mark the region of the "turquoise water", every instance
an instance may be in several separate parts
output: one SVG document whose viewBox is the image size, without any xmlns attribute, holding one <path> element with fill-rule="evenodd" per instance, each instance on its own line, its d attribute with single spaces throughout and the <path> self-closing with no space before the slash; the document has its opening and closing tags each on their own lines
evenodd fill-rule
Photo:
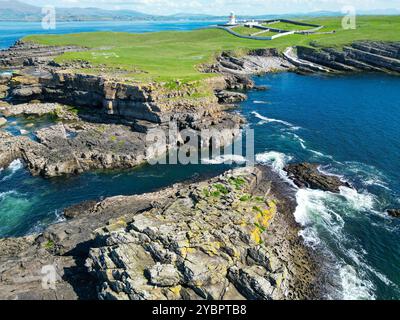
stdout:
<svg viewBox="0 0 400 320">
<path fill-rule="evenodd" d="M 0 49 L 9 47 L 17 40 L 25 36 L 33 34 L 59 34 L 85 32 L 102 31 L 127 32 L 133 32 L 137 33 L 146 32 L 153 32 L 167 30 L 190 30 L 209 26 L 211 24 L 215 24 L 218 22 L 194 22 L 176 21 L 160 22 L 132 21 L 102 21 L 98 22 L 94 21 L 80 22 L 58 22 L 55 30 L 44 30 L 41 26 L 41 22 L 8 22 L 0 21 Z"/>
<path fill-rule="evenodd" d="M 282 169 L 287 162 L 310 161 L 322 163 L 321 169 L 351 182 L 358 190 L 343 188 L 339 195 L 313 190 L 297 190 L 298 206 L 295 213 L 296 220 L 304 226 L 302 235 L 308 244 L 323 251 L 327 259 L 326 268 L 332 277 L 327 284 L 327 297 L 350 299 L 400 299 L 400 221 L 389 217 L 385 213 L 386 208 L 400 208 L 400 100 L 398 96 L 400 78 L 391 76 L 370 74 L 332 77 L 320 76 L 304 76 L 288 73 L 284 73 L 255 78 L 257 84 L 269 86 L 271 90 L 250 92 L 249 99 L 241 104 L 237 111 L 247 117 L 250 127 L 255 128 L 255 148 L 258 162 L 270 165 L 286 180 Z M 173 165 L 146 166 L 133 170 L 113 172 L 94 172 L 72 177 L 46 180 L 38 177 L 31 177 L 21 162 L 15 161 L 11 166 L 0 171 L 0 236 L 16 236 L 41 230 L 50 223 L 62 219 L 62 209 L 83 200 L 94 199 L 115 195 L 147 192 L 167 185 L 203 174 L 217 173 L 227 169 L 228 165 Z M 200 26 L 190 23 L 166 24 L 140 23 L 136 26 L 142 31 L 153 31 L 157 28 L 194 28 Z M 28 27 L 16 26 L 7 41 L 4 35 L 8 33 L 0 27 L 0 40 L 4 44 L 30 32 Z M 19 134 L 27 123 L 16 119 L 8 119 L 14 122 L 8 129 L 14 134 Z M 84 31 L 85 26 L 96 29 L 96 23 L 88 23 L 80 28 L 67 28 L 68 32 Z M 102 21 L 97 28 L 106 28 Z M 126 28 L 122 23 L 118 28 Z"/>
</svg>

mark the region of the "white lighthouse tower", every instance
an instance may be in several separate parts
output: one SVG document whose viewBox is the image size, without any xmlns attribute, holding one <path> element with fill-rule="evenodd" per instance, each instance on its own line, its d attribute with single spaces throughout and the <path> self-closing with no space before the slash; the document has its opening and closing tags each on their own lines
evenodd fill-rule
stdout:
<svg viewBox="0 0 400 320">
<path fill-rule="evenodd" d="M 237 24 L 236 17 L 234 13 L 235 12 L 231 12 L 230 17 L 229 15 L 229 20 L 228 25 L 235 25 Z"/>
</svg>

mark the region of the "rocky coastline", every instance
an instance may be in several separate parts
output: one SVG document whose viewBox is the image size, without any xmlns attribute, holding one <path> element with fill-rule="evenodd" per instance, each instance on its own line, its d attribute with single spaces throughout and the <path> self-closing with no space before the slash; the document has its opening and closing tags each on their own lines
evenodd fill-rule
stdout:
<svg viewBox="0 0 400 320">
<path fill-rule="evenodd" d="M 54 62 L 54 57 L 65 52 L 85 49 L 73 47 L 51 47 L 18 41 L 12 48 L 0 52 L 0 61 L 4 67 L 17 69 L 13 74 L 1 74 L 0 83 L 3 99 L 0 103 L 0 112 L 4 115 L 18 116 L 51 114 L 58 118 L 59 123 L 34 133 L 37 138 L 34 142 L 24 137 L 8 137 L 0 142 L 0 149 L 4 150 L 0 159 L 0 167 L 4 167 L 17 158 L 23 158 L 32 174 L 49 177 L 82 172 L 93 169 L 130 168 L 142 164 L 155 155 L 149 154 L 144 135 L 151 129 L 158 128 L 167 131 L 169 122 L 175 122 L 178 128 L 198 131 L 202 129 L 229 130 L 224 140 L 231 141 L 246 120 L 225 110 L 235 103 L 246 99 L 246 95 L 240 91 L 266 88 L 256 88 L 250 75 L 281 71 L 342 73 L 347 72 L 373 71 L 396 73 L 400 72 L 400 47 L 399 43 L 357 42 L 340 51 L 332 48 L 305 47 L 289 48 L 281 55 L 276 49 L 261 49 L 249 51 L 247 55 L 238 58 L 226 52 L 218 56 L 214 64 L 201 66 L 201 71 L 219 74 L 205 82 L 214 91 L 214 95 L 198 95 L 200 89 L 187 84 L 177 84 L 177 89 L 167 89 L 158 83 L 128 83 L 117 74 L 96 76 L 78 72 L 80 67 L 91 68 L 83 62 L 61 65 Z M 183 137 L 177 137 L 177 141 L 169 141 L 167 148 L 174 148 L 185 143 Z M 71 114 L 64 105 L 73 106 L 76 114 Z M 8 120 L 2 116 L 0 123 L 4 126 Z M 210 141 L 202 141 L 205 148 Z"/>
<path fill-rule="evenodd" d="M 171 299 L 311 299 L 320 298 L 318 257 L 304 245 L 298 234 L 300 230 L 292 214 L 296 205 L 293 192 L 282 180 L 265 166 L 232 170 L 212 179 L 183 183 L 151 194 L 109 198 L 100 202 L 90 201 L 64 210 L 67 221 L 50 226 L 42 234 L 0 240 L 0 299 Z M 0 67 L 17 70 L 12 74 L 0 75 L 0 112 L 4 117 L 3 125 L 7 124 L 7 117 L 54 116 L 55 122 L 34 132 L 34 138 L 23 134 L 15 136 L 0 128 L 0 167 L 7 167 L 14 159 L 23 159 L 30 173 L 48 178 L 98 169 L 133 168 L 156 156 L 150 153 L 145 138 L 148 131 L 154 128 L 168 130 L 168 122 L 175 122 L 180 129 L 198 130 L 212 128 L 221 131 L 228 128 L 226 141 L 232 141 L 245 121 L 239 116 L 227 111 L 235 102 L 246 100 L 245 90 L 257 89 L 249 76 L 268 72 L 291 71 L 302 73 L 326 72 L 335 73 L 368 71 L 394 73 L 400 72 L 400 45 L 396 43 L 361 42 L 353 44 L 342 51 L 330 48 L 290 48 L 281 54 L 275 49 L 255 50 L 240 58 L 228 53 L 221 54 L 212 65 L 201 66 L 203 71 L 219 74 L 207 83 L 215 94 L 208 96 L 196 95 L 198 89 L 177 83 L 177 89 L 166 89 L 158 84 L 127 83 L 111 76 L 97 76 L 76 72 L 76 66 L 57 65 L 52 59 L 63 52 L 85 50 L 77 47 L 46 47 L 20 41 L 13 47 L 0 53 Z M 294 164 L 285 168 L 297 186 L 338 192 L 340 186 L 350 186 L 338 179 L 319 172 L 315 164 Z M 56 290 L 43 289 L 41 274 L 45 266 L 53 266 L 57 276 Z M 175 148 L 186 143 L 181 136 L 175 141 L 169 141 L 168 148 Z"/>
<path fill-rule="evenodd" d="M 318 263 L 298 236 L 299 228 L 292 214 L 295 204 L 293 192 L 266 166 L 231 170 L 218 177 L 200 181 L 177 184 L 169 188 L 149 194 L 108 198 L 100 202 L 92 201 L 70 210 L 73 214 L 73 219 L 51 226 L 41 234 L 18 238 L 0 240 L 1 299 L 171 299 L 311 299 L 319 296 Z M 41 273 L 44 267 L 51 265 L 57 273 L 55 290 L 43 289 Z"/>
</svg>

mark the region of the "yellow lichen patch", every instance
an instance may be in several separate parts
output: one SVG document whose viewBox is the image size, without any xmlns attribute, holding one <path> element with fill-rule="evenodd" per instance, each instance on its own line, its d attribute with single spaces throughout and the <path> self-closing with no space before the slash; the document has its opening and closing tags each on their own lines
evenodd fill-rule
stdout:
<svg viewBox="0 0 400 320">
<path fill-rule="evenodd" d="M 207 254 L 211 256 L 218 255 L 218 251 L 221 247 L 221 244 L 218 242 L 210 242 L 202 245 L 202 246 Z"/>
<path fill-rule="evenodd" d="M 123 229 L 127 227 L 127 221 L 121 218 L 122 219 L 116 220 L 111 220 L 106 228 L 109 232 L 114 231 L 121 229 Z"/>
<path fill-rule="evenodd" d="M 253 212 L 256 212 L 254 225 L 255 227 L 251 233 L 251 239 L 258 244 L 262 243 L 262 235 L 266 230 L 269 226 L 271 222 L 277 211 L 277 207 L 274 200 L 268 200 L 267 203 L 268 207 L 263 209 L 256 205 L 252 207 Z"/>
<path fill-rule="evenodd" d="M 17 75 L 19 76 L 14 76 L 11 81 L 11 83 L 13 86 L 22 85 L 29 85 L 36 84 L 38 83 L 38 79 L 39 78 L 26 75 Z"/>
<path fill-rule="evenodd" d="M 179 296 L 181 291 L 181 287 L 182 288 L 179 284 L 178 286 L 172 287 L 169 288 L 169 289 L 174 295 Z"/>
<path fill-rule="evenodd" d="M 191 247 L 183 247 L 180 249 L 182 257 L 186 257 L 187 255 L 187 254 L 196 252 L 196 249 Z"/>
<path fill-rule="evenodd" d="M 270 199 L 267 201 L 268 207 L 269 205 L 270 210 L 274 211 L 276 214 L 277 209 L 277 205 L 275 200 Z"/>
<path fill-rule="evenodd" d="M 262 243 L 261 236 L 261 231 L 260 229 L 256 227 L 256 229 L 255 227 L 251 233 L 251 238 L 255 243 L 260 244 Z"/>
</svg>

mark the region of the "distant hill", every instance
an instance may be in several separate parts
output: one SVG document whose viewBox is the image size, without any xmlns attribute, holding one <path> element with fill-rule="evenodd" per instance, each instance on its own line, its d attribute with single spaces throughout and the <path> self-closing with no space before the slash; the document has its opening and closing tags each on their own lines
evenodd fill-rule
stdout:
<svg viewBox="0 0 400 320">
<path fill-rule="evenodd" d="M 148 19 L 157 18 L 154 16 L 131 10 L 118 10 L 114 11 L 95 8 L 77 8 L 56 8 L 57 19 L 62 21 L 75 20 L 117 20 Z M 26 4 L 20 1 L 2 0 L 0 3 L 0 20 L 10 21 L 14 20 L 23 21 L 39 21 L 43 18 L 42 8 Z"/>
<path fill-rule="evenodd" d="M 37 19 L 41 14 L 41 9 L 37 7 L 22 3 L 18 1 L 0 1 L 0 20 L 26 20 Z"/>
<path fill-rule="evenodd" d="M 57 18 L 58 21 L 93 21 L 122 20 L 139 20 L 164 21 L 171 20 L 221 21 L 226 20 L 228 16 L 216 16 L 203 14 L 187 13 L 181 13 L 165 16 L 147 14 L 132 10 L 108 10 L 96 8 L 82 8 L 75 7 L 71 8 L 56 8 Z M 43 16 L 41 7 L 30 5 L 17 0 L 0 0 L 0 21 L 40 21 Z M 284 18 L 291 18 L 295 17 L 302 18 L 315 17 L 338 16 L 343 14 L 340 12 L 319 11 L 309 13 L 275 14 L 269 14 L 253 16 L 238 15 L 238 19 L 271 19 L 279 17 Z M 387 14 L 395 15 L 400 14 L 400 11 L 396 9 L 386 9 L 384 10 L 379 10 L 359 12 L 359 14 Z"/>
</svg>

